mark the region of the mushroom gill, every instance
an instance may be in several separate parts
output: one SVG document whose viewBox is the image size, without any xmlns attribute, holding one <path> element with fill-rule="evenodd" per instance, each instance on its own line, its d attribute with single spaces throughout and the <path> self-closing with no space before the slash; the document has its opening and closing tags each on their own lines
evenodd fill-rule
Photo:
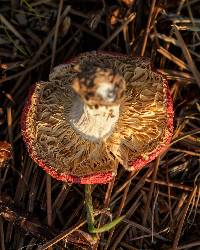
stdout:
<svg viewBox="0 0 200 250">
<path fill-rule="evenodd" d="M 140 168 L 153 159 L 164 150 L 171 139 L 173 131 L 173 114 L 172 103 L 167 83 L 163 76 L 151 69 L 150 60 L 146 58 L 135 58 L 128 56 L 111 54 L 103 52 L 89 52 L 82 54 L 66 64 L 57 66 L 50 75 L 48 82 L 39 82 L 33 87 L 24 110 L 22 118 L 22 133 L 30 154 L 36 162 L 54 177 L 68 181 L 84 183 L 99 183 L 109 181 L 115 173 L 119 161 L 128 171 Z M 100 179 L 106 174 L 106 178 Z M 67 178 L 72 175 L 75 178 Z M 90 179 L 92 175 L 95 179 Z M 100 180 L 95 180 L 99 176 Z"/>
</svg>

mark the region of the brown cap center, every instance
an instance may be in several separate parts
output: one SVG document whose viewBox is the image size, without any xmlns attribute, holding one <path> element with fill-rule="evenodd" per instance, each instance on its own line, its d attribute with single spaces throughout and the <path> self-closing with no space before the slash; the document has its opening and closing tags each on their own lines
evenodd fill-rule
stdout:
<svg viewBox="0 0 200 250">
<path fill-rule="evenodd" d="M 125 90 L 125 81 L 123 77 L 118 73 L 111 69 L 98 66 L 90 65 L 84 66 L 76 66 L 76 70 L 78 71 L 77 77 L 72 81 L 72 87 L 76 93 L 80 96 L 87 105 L 96 107 L 101 106 L 110 106 L 119 104 L 123 98 Z"/>
</svg>

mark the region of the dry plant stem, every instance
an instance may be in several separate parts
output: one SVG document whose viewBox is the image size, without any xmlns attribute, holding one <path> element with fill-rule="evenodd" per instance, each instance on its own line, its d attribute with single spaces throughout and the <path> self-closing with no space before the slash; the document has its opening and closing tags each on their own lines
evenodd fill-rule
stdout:
<svg viewBox="0 0 200 250">
<path fill-rule="evenodd" d="M 110 230 L 123 220 L 125 217 L 126 216 L 122 216 L 115 219 L 111 222 L 99 228 L 95 228 L 94 226 L 95 222 L 94 217 L 94 213 L 92 201 L 91 189 L 91 185 L 90 184 L 86 184 L 85 187 L 85 200 L 87 213 L 88 231 L 91 233 L 102 233 Z"/>
<path fill-rule="evenodd" d="M 143 43 L 141 51 L 141 56 L 144 56 L 145 51 L 148 37 L 149 33 L 149 30 L 150 26 L 153 13 L 156 1 L 157 0 L 153 0 L 151 4 L 150 14 L 149 15 L 147 25 L 145 32 L 144 40 Z"/>
<path fill-rule="evenodd" d="M 192 193 L 191 194 L 189 198 L 189 201 L 187 205 L 186 203 L 184 210 L 183 209 L 183 214 L 178 226 L 176 234 L 174 240 L 172 248 L 173 250 L 178 249 L 178 244 L 181 234 L 181 233 L 185 219 L 190 205 L 195 195 L 197 190 L 197 186 L 195 186 Z"/>
<path fill-rule="evenodd" d="M 53 36 L 54 33 L 55 35 L 55 31 L 57 26 L 56 27 L 57 23 L 52 29 L 47 37 L 44 41 L 42 45 L 39 50 L 38 50 L 36 54 L 33 58 L 31 62 L 31 65 L 33 65 L 37 60 L 45 49 L 49 43 L 49 42 Z M 66 15 L 67 17 L 67 15 L 70 10 L 70 6 L 67 6 L 63 13 L 60 17 L 59 19 L 61 23 Z M 55 54 L 56 52 L 56 47 L 55 49 Z"/>
<path fill-rule="evenodd" d="M 172 205 L 171 192 L 171 188 L 169 186 L 167 187 L 168 191 L 168 197 L 169 211 L 170 219 L 172 225 L 173 222 L 172 207 Z M 167 179 L 167 183 L 169 183 L 170 182 L 169 177 L 169 173 L 167 168 L 166 179 Z M 158 188 L 158 192 L 159 194 L 159 190 Z M 152 222 L 153 224 L 153 219 Z"/>
<path fill-rule="evenodd" d="M 195 242 L 183 245 L 178 247 L 177 250 L 187 249 L 191 249 L 189 248 L 194 249 L 193 247 L 200 246 L 200 241 L 195 241 Z"/>
<path fill-rule="evenodd" d="M 0 15 L 0 20 L 6 27 L 8 29 L 19 39 L 22 43 L 27 44 L 27 42 L 20 33 L 16 30 L 14 26 L 9 22 L 8 21 L 1 13 Z"/>
<path fill-rule="evenodd" d="M 86 205 L 87 217 L 88 227 L 88 231 L 91 232 L 94 230 L 94 214 L 92 201 L 91 190 L 91 185 L 85 185 L 85 199 Z"/>
<path fill-rule="evenodd" d="M 8 134 L 8 138 L 11 145 L 11 154 L 13 155 L 13 150 L 14 152 L 13 147 L 13 121 L 12 110 L 10 106 L 8 109 L 7 107 L 7 120 Z M 12 162 L 13 166 L 15 164 L 15 160 L 14 157 L 12 157 Z"/>
<path fill-rule="evenodd" d="M 151 220 L 151 241 L 153 244 L 154 240 L 154 227 L 155 219 L 154 221 L 155 216 L 155 212 L 157 200 L 158 200 L 159 192 L 158 190 L 157 190 L 155 198 L 153 204 L 152 212 L 151 217 L 152 217 Z M 171 207 L 170 205 L 170 209 L 171 211 Z"/>
<path fill-rule="evenodd" d="M 188 195 L 184 192 L 183 192 L 178 202 L 176 207 L 175 208 L 173 213 L 173 217 L 179 216 L 177 215 L 181 212 L 180 211 L 182 208 L 184 204 L 184 202 L 185 202 Z"/>
<path fill-rule="evenodd" d="M 111 182 L 109 182 L 107 190 L 105 197 L 104 204 L 104 209 L 107 209 L 109 206 L 111 198 L 111 194 L 115 183 L 115 177 L 114 177 Z M 104 222 L 105 221 L 105 217 L 103 213 L 100 217 L 99 224 L 98 222 L 98 227 L 102 227 L 101 226 Z M 96 249 L 98 249 L 99 243 L 101 240 L 101 236 L 99 233 L 96 245 Z"/>
<path fill-rule="evenodd" d="M 123 193 L 123 196 L 118 210 L 117 215 L 118 216 L 120 216 L 125 205 L 125 204 L 129 190 L 131 183 L 131 182 L 130 180 L 126 187 Z M 133 171 L 134 172 L 130 172 L 128 176 L 128 179 L 131 179 L 132 176 L 135 176 L 135 172 Z"/>
<path fill-rule="evenodd" d="M 131 227 L 133 227 L 146 233 L 150 236 L 148 237 L 152 236 L 151 237 L 153 236 L 158 239 L 166 241 L 169 241 L 166 238 L 159 235 L 159 231 L 158 233 L 153 233 L 152 235 L 152 229 L 151 229 L 144 227 L 141 225 L 130 220 L 126 219 L 122 221 L 126 223 L 129 225 L 129 229 Z M 140 236 L 143 237 L 143 236 L 144 235 Z"/>
<path fill-rule="evenodd" d="M 168 187 L 176 188 L 179 189 L 187 191 L 193 191 L 193 188 L 192 187 L 177 183 L 168 182 L 160 180 L 155 180 L 155 184 L 162 185 Z M 147 182 L 151 183 L 153 180 L 151 178 L 147 178 L 146 177 L 145 182 Z M 139 178 L 135 178 L 138 179 L 139 181 Z"/>
<path fill-rule="evenodd" d="M 174 24 L 173 28 L 178 41 L 183 53 L 188 64 L 189 67 L 190 65 L 190 68 L 199 87 L 200 87 L 200 74 L 194 62 L 186 45 L 179 31 L 177 26 L 175 25 Z"/>
<path fill-rule="evenodd" d="M 152 182 L 151 183 L 150 190 L 147 201 L 144 211 L 144 215 L 142 223 L 143 227 L 146 223 L 147 217 L 148 217 L 148 213 L 152 197 L 155 183 L 158 169 L 158 167 L 160 163 L 160 155 L 156 160 L 155 164 L 155 168 L 153 174 Z M 143 243 L 143 238 L 141 241 L 141 246 Z"/>
<path fill-rule="evenodd" d="M 54 39 L 52 49 L 52 54 L 51 65 L 51 69 L 53 68 L 55 59 L 55 56 L 57 41 L 59 28 L 61 19 L 60 20 L 61 14 L 61 13 L 63 6 L 63 0 L 61 0 L 59 4 L 59 6 L 57 18 L 55 29 Z"/>
<path fill-rule="evenodd" d="M 11 144 L 13 147 L 13 139 L 12 124 L 12 119 L 13 121 L 12 116 L 12 110 L 9 106 L 9 108 L 7 108 L 7 117 L 8 131 L 8 137 Z"/>
<path fill-rule="evenodd" d="M 8 77 L 4 80 L 0 80 L 0 84 L 6 81 L 8 81 L 14 79 L 18 77 L 20 77 L 16 84 L 13 88 L 11 92 L 12 94 L 15 93 L 15 98 L 23 92 L 23 88 L 21 87 L 19 88 L 20 85 L 28 73 L 32 70 L 40 66 L 41 65 L 45 64 L 47 61 L 51 59 L 51 55 L 44 58 L 44 59 L 39 62 L 34 64 L 37 58 L 35 56 L 33 59 L 30 64 L 30 65 L 35 64 L 29 68 L 22 71 L 14 75 Z M 56 48 L 56 53 L 58 53 L 62 51 L 80 32 L 79 28 L 64 44 L 57 49 Z M 19 91 L 16 90 L 20 89 L 19 90 Z M 37 53 L 36 54 L 37 56 Z"/>
<path fill-rule="evenodd" d="M 104 209 L 107 209 L 109 207 L 111 195 L 114 185 L 115 181 L 115 177 L 114 177 L 111 182 L 109 182 L 107 190 L 105 197 L 104 204 Z M 99 224 L 99 228 L 104 222 L 104 220 L 105 218 L 103 213 L 100 217 Z"/>
<path fill-rule="evenodd" d="M 1 244 L 0 242 L 0 248 L 3 250 L 5 250 L 4 237 L 3 222 L 3 221 L 0 217 L 0 240 Z"/>
<path fill-rule="evenodd" d="M 134 250 L 139 250 L 139 249 L 132 246 L 125 242 L 121 242 L 120 245 L 125 247 L 125 249 Z"/>
<path fill-rule="evenodd" d="M 131 14 L 125 22 L 111 34 L 111 35 L 98 49 L 98 50 L 102 50 L 110 44 L 115 37 L 116 39 L 116 37 L 123 29 L 125 27 L 132 21 L 135 19 L 136 15 L 135 13 L 133 14 Z"/>
<path fill-rule="evenodd" d="M 66 230 L 57 236 L 53 239 L 41 246 L 39 246 L 37 250 L 44 250 L 54 245 L 58 242 L 64 239 L 69 235 L 71 234 L 78 229 L 83 226 L 86 222 L 87 221 L 82 221 L 82 222 L 74 226 L 73 228 L 69 229 Z"/>
<path fill-rule="evenodd" d="M 182 197 L 180 198 L 176 196 L 171 195 L 170 198 L 178 202 L 179 202 L 180 199 L 182 199 Z M 167 194 L 163 192 L 159 191 L 159 196 L 162 196 L 168 198 L 168 194 Z M 185 198 L 184 199 L 183 203 L 186 204 L 190 203 L 189 202 L 189 201 L 190 200 L 186 199 L 188 196 Z M 143 187 L 142 190 L 149 192 L 149 188 Z M 197 207 L 200 208 L 200 204 L 198 204 Z M 179 209 L 180 211 L 180 208 Z"/>
<path fill-rule="evenodd" d="M 125 204 L 129 189 L 130 185 L 131 185 L 131 181 L 129 181 L 123 193 L 122 199 L 118 210 L 117 213 L 118 218 L 120 216 L 122 211 Z M 114 233 L 115 229 L 114 229 L 110 232 L 108 241 L 106 247 L 108 247 L 104 249 L 107 249 L 108 248 L 111 240 Z M 118 241 L 117 239 L 112 247 L 114 249 L 116 248 L 120 241 L 120 237 L 119 235 Z M 136 173 L 133 172 L 129 173 L 127 180 L 128 178 L 128 180 L 132 178 L 132 176 L 135 176 L 135 174 Z M 121 234 L 120 234 L 122 239 L 123 237 L 123 232 L 124 230 L 127 231 L 124 229 Z M 128 231 L 128 228 L 127 229 Z"/>
<path fill-rule="evenodd" d="M 9 81 L 21 76 L 22 77 L 18 83 L 12 90 L 11 93 L 13 93 L 16 91 L 13 91 L 19 89 L 21 94 L 21 88 L 19 88 L 20 83 L 23 81 L 27 73 L 28 73 L 34 69 L 45 63 L 50 59 L 51 59 L 51 55 L 44 58 L 44 59 L 30 67 L 20 72 L 13 75 L 9 76 L 8 77 L 4 79 L 0 79 L 0 84 L 4 83 L 5 82 Z M 62 51 L 80 32 L 79 28 L 65 43 L 56 50 L 57 53 Z M 35 61 L 33 57 L 33 61 L 32 59 L 31 64 Z M 84 23 L 83 24 L 84 26 Z"/>
<path fill-rule="evenodd" d="M 109 249 L 109 247 L 112 237 L 115 239 L 113 241 L 114 243 L 112 247 L 113 248 L 119 244 L 120 243 L 120 239 L 124 238 L 122 237 L 128 232 L 126 231 L 130 228 L 130 224 L 129 227 L 122 227 L 118 229 L 118 232 L 116 232 L 117 237 L 115 237 L 112 233 L 112 231 L 110 234 L 108 239 L 104 250 Z M 122 220 L 125 222 L 131 217 L 136 210 L 139 205 L 139 201 L 141 200 L 142 195 L 140 194 L 137 198 L 135 202 L 133 203 L 129 209 L 126 214 L 126 219 Z M 119 237 L 118 237 L 117 233 L 120 232 Z"/>
<path fill-rule="evenodd" d="M 176 15 L 180 15 L 181 10 L 183 7 L 183 3 L 184 5 L 185 0 L 181 0 L 179 4 L 178 8 L 176 12 Z M 165 68 L 164 67 L 166 60 L 166 58 L 165 57 L 161 59 L 161 66 L 160 64 L 161 68 Z M 166 51 L 169 51 L 170 43 L 171 42 L 169 42 L 165 44 L 165 47 Z M 172 35 L 173 33 L 171 28 L 170 33 L 168 37 L 170 39 L 172 39 Z"/>
<path fill-rule="evenodd" d="M 9 81 L 16 78 L 21 76 L 22 74 L 26 74 L 32 70 L 45 63 L 50 59 L 51 59 L 52 55 L 50 55 L 46 57 L 42 60 L 38 62 L 37 61 L 40 56 L 44 50 L 47 46 L 53 35 L 55 31 L 55 27 L 53 27 L 49 34 L 38 51 L 37 51 L 35 55 L 31 61 L 29 65 L 30 67 L 20 72 L 3 79 L 0 80 L 0 84 L 4 82 Z M 77 30 L 62 46 L 61 45 L 59 49 L 56 49 L 56 52 L 60 52 L 63 48 L 69 44 L 80 31 L 81 30 Z M 70 6 L 67 6 L 67 7 L 61 16 L 61 22 L 66 15 L 67 15 L 70 10 Z M 18 87 L 19 86 L 16 86 L 16 90 Z M 24 76 L 25 78 L 25 75 Z"/>
<path fill-rule="evenodd" d="M 182 69 L 189 70 L 189 66 L 184 62 L 180 59 L 172 54 L 163 47 L 161 45 L 157 50 L 158 52 L 168 59 L 174 63 Z"/>
<path fill-rule="evenodd" d="M 50 226 L 51 228 L 52 224 L 52 208 L 51 193 L 51 176 L 47 175 L 46 176 L 46 185 L 47 201 L 47 218 L 48 226 Z M 52 247 L 47 248 L 50 250 L 52 250 Z"/>
<path fill-rule="evenodd" d="M 123 185 L 118 188 L 113 195 L 112 194 L 111 201 L 113 201 L 117 196 L 117 195 L 125 189 L 126 189 L 127 185 L 128 187 L 130 182 L 131 184 L 131 182 L 134 177 L 134 175 L 132 176 L 133 175 L 129 176 L 127 180 L 123 183 Z"/>
<path fill-rule="evenodd" d="M 135 184 L 134 189 L 130 192 L 125 204 L 126 206 L 137 193 L 139 191 L 144 187 L 146 181 L 146 177 L 147 178 L 152 174 L 153 170 L 153 169 L 154 168 L 150 167 L 141 179 Z"/>
<path fill-rule="evenodd" d="M 3 221 L 9 222 L 16 227 L 17 231 L 21 231 L 25 234 L 22 235 L 29 235 L 33 240 L 37 241 L 37 245 L 40 247 L 48 246 L 48 249 L 54 245 L 60 249 L 66 249 L 64 246 L 64 242 L 61 242 L 61 238 L 63 235 L 63 233 L 55 237 L 55 233 L 52 227 L 52 230 L 44 224 L 38 223 L 38 218 L 33 220 L 30 216 L 28 217 L 24 213 L 20 211 L 19 207 L 15 207 L 13 202 L 11 202 L 11 197 L 4 194 L 0 199 L 0 249 L 5 250 L 4 244 L 4 240 Z M 69 243 L 73 244 L 78 238 L 79 233 L 83 232 L 83 234 L 86 234 L 85 240 L 82 241 L 89 245 L 91 237 L 87 238 L 89 235 L 78 229 L 81 226 L 83 226 L 84 220 L 83 224 L 82 221 L 76 228 L 77 230 L 74 231 L 74 227 L 70 229 L 64 231 L 65 236 L 63 241 L 69 242 Z M 42 244 L 47 241 L 48 243 L 44 244 L 43 246 L 38 243 Z M 1 225 L 1 220 L 2 222 L 2 228 Z M 48 241 L 53 238 L 50 242 Z M 16 249 L 21 249 L 20 247 Z"/>
<path fill-rule="evenodd" d="M 73 26 L 79 29 L 83 32 L 85 32 L 89 35 L 90 35 L 95 38 L 98 39 L 98 40 L 103 42 L 107 40 L 101 35 L 95 32 L 90 30 L 90 29 L 79 24 L 75 22 L 72 22 L 72 26 Z M 112 44 L 113 47 L 117 49 L 117 46 L 114 44 Z"/>
<path fill-rule="evenodd" d="M 195 129 L 195 130 L 185 133 L 179 136 L 180 137 L 175 136 L 176 139 L 173 140 L 169 146 L 171 146 L 180 141 L 190 136 L 191 135 L 193 135 L 200 134 L 200 129 Z M 180 134 L 178 131 L 177 135 Z"/>
<path fill-rule="evenodd" d="M 110 243 L 111 242 L 108 242 L 107 244 L 105 250 L 108 249 L 113 250 L 117 249 L 118 246 L 122 240 L 124 236 L 127 232 L 130 227 L 129 225 L 126 225 L 122 227 L 119 234 L 118 233 L 118 237 L 114 240 L 113 239 L 113 244 L 110 244 Z M 114 234 L 114 230 L 112 230 L 111 234 L 108 236 L 112 235 L 111 236 Z M 109 237 L 110 241 L 112 238 Z M 109 243 L 109 244 L 108 246 L 108 244 Z"/>
</svg>

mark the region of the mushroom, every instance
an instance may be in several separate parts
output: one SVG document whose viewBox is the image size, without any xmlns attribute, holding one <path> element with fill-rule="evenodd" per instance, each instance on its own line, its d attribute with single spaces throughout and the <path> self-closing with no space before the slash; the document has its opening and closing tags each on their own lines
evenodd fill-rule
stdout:
<svg viewBox="0 0 200 250">
<path fill-rule="evenodd" d="M 22 115 L 22 134 L 29 153 L 33 160 L 49 174 L 56 179 L 73 183 L 89 184 L 109 182 L 116 174 L 118 162 L 128 171 L 138 170 L 158 156 L 169 145 L 173 131 L 173 112 L 172 101 L 166 79 L 159 73 L 152 69 L 150 59 L 141 57 L 134 57 L 104 52 L 86 52 L 64 64 L 55 67 L 51 73 L 47 82 L 39 82 L 32 87 Z"/>
<path fill-rule="evenodd" d="M 128 171 L 138 170 L 158 156 L 169 144 L 173 133 L 173 108 L 167 82 L 162 75 L 152 70 L 150 59 L 138 57 L 137 58 L 104 52 L 89 52 L 84 53 L 67 63 L 55 67 L 50 74 L 48 82 L 39 82 L 32 87 L 22 115 L 22 134 L 32 159 L 49 174 L 56 179 L 68 182 L 85 184 L 85 197 L 89 232 L 94 233 L 108 231 L 122 220 L 124 216 L 118 217 L 111 222 L 99 228 L 95 228 L 95 224 L 90 184 L 107 183 L 116 175 L 118 163 L 122 164 Z"/>
</svg>

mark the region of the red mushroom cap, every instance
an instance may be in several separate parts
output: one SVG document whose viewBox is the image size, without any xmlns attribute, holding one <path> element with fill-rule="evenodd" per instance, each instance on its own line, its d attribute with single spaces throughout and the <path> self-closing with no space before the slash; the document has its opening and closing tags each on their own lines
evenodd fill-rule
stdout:
<svg viewBox="0 0 200 250">
<path fill-rule="evenodd" d="M 22 134 L 29 153 L 32 159 L 49 174 L 58 180 L 74 183 L 89 184 L 108 183 L 116 173 L 116 168 L 118 161 L 129 171 L 137 170 L 156 158 L 159 154 L 163 152 L 171 140 L 173 132 L 173 107 L 167 81 L 162 75 L 157 72 L 152 70 L 150 60 L 146 58 L 137 58 L 106 52 L 89 52 L 84 53 L 65 64 L 56 67 L 50 75 L 50 81 L 37 83 L 31 87 L 26 104 L 23 111 L 21 122 Z M 106 68 L 110 68 L 118 71 L 125 80 L 126 86 L 125 96 L 119 109 L 119 117 L 111 134 L 103 139 L 101 143 L 87 140 L 87 136 L 82 138 L 81 132 L 75 131 L 70 126 L 68 112 L 74 99 L 70 96 L 74 95 L 72 85 L 73 79 L 78 75 L 74 67 L 76 64 L 83 65 L 88 63 L 92 63 L 98 67 L 102 65 Z M 66 102 L 70 103 L 66 108 L 62 95 L 66 98 Z M 50 136 L 50 132 L 54 133 L 54 141 L 56 137 L 56 144 Z M 63 136 L 66 122 L 66 129 L 70 130 Z M 53 100 L 57 104 L 51 108 L 51 104 Z M 55 127 L 62 130 L 59 135 Z M 65 94 L 64 87 L 68 89 Z M 53 93 L 57 93 L 56 97 Z M 59 119 L 62 119 L 61 124 Z M 73 142 L 73 135 L 75 138 Z"/>
</svg>

